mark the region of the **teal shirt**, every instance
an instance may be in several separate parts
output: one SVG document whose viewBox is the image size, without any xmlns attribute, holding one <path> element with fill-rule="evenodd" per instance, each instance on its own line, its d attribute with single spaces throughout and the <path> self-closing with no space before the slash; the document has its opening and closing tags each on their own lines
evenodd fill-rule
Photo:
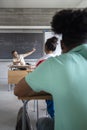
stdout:
<svg viewBox="0 0 87 130">
<path fill-rule="evenodd" d="M 41 90 L 43 90 L 52 94 L 54 102 L 55 112 L 55 130 L 87 130 L 87 45 L 85 44 L 83 45 L 81 45 L 73 49 L 67 53 L 62 55 L 50 58 L 44 62 L 38 67 L 35 70 L 35 71 L 25 77 L 26 82 L 36 91 L 38 92 Z"/>
</svg>

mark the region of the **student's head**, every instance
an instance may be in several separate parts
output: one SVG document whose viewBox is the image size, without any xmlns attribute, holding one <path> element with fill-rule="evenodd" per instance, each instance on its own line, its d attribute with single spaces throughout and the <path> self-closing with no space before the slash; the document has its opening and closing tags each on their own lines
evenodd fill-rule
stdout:
<svg viewBox="0 0 87 130">
<path fill-rule="evenodd" d="M 13 57 L 17 58 L 18 56 L 18 52 L 15 50 L 14 50 L 10 53 L 12 53 Z"/>
<path fill-rule="evenodd" d="M 79 45 L 87 43 L 87 9 L 78 9 L 76 10 L 68 9 L 66 10 L 62 10 L 58 12 L 54 15 L 51 23 L 52 29 L 56 34 L 62 34 L 62 40 L 61 45 L 63 50 L 66 52 Z"/>
<path fill-rule="evenodd" d="M 54 37 L 47 39 L 46 43 L 45 44 L 45 52 L 47 53 L 54 52 L 56 50 L 58 38 L 54 36 Z"/>
</svg>

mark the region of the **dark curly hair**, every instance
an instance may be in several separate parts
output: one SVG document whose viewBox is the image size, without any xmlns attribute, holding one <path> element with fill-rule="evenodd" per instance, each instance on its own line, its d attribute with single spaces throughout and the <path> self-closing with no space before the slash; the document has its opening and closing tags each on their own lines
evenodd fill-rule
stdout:
<svg viewBox="0 0 87 130">
<path fill-rule="evenodd" d="M 47 39 L 46 44 L 45 42 L 45 46 L 46 50 L 51 51 L 55 51 L 56 50 L 58 38 L 54 36 L 54 37 Z"/>
<path fill-rule="evenodd" d="M 70 9 L 62 10 L 58 12 L 57 11 L 55 15 L 54 15 L 51 23 L 52 29 L 56 34 L 62 34 L 62 39 L 64 43 L 67 47 L 74 45 L 79 45 L 87 42 L 87 8 L 83 9 Z"/>
<path fill-rule="evenodd" d="M 10 53 L 15 54 L 13 53 L 17 51 L 15 50 L 14 50 Z"/>
</svg>

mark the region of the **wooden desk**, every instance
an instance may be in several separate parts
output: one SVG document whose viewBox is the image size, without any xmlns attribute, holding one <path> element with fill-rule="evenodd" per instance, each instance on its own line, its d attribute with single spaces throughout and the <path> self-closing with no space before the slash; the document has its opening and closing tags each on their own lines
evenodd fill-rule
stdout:
<svg viewBox="0 0 87 130">
<path fill-rule="evenodd" d="M 18 69 L 23 68 L 29 69 L 29 66 L 31 65 L 10 65 L 9 67 L 11 70 L 16 68 L 16 69 L 20 68 Z"/>
<path fill-rule="evenodd" d="M 22 130 L 25 130 L 26 128 L 26 116 L 25 115 L 27 112 L 26 108 L 28 101 L 33 100 L 37 100 L 35 99 L 40 100 L 46 100 L 47 99 L 52 100 L 52 96 L 50 95 L 43 95 L 39 96 L 35 96 L 23 97 L 19 97 L 17 98 L 23 101 L 23 107 L 22 120 Z M 38 118 L 38 112 L 39 114 L 38 109 L 38 103 L 37 106 L 37 120 Z"/>
<path fill-rule="evenodd" d="M 34 96 L 22 97 L 18 97 L 19 100 L 47 100 L 45 99 L 49 100 L 52 100 L 52 96 L 50 95 L 41 95 L 39 96 Z"/>
<path fill-rule="evenodd" d="M 27 69 L 29 70 L 8 70 L 8 82 L 9 86 L 8 90 L 12 90 L 11 89 L 12 84 L 16 84 L 24 77 L 29 73 L 33 71 L 31 70 Z"/>
<path fill-rule="evenodd" d="M 11 84 L 16 84 L 24 77 L 29 73 L 33 71 L 35 69 L 29 69 L 29 65 L 11 65 L 9 66 L 8 75 L 8 83 Z M 20 68 L 26 68 L 26 70 L 20 70 Z"/>
<path fill-rule="evenodd" d="M 8 70 L 8 84 L 16 84 L 24 77 L 29 73 L 32 71 L 30 70 L 31 71 L 27 70 L 29 71 L 25 70 Z"/>
</svg>

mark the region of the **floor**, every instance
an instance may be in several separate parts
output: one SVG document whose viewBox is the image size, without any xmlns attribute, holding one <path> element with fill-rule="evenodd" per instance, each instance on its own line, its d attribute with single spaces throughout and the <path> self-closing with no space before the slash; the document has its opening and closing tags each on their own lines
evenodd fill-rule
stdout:
<svg viewBox="0 0 87 130">
<path fill-rule="evenodd" d="M 15 130 L 16 123 L 17 119 L 17 115 L 18 111 L 23 104 L 21 100 L 18 100 L 18 99 L 14 94 L 13 92 L 14 86 L 11 91 L 8 91 L 8 86 L 7 79 L 0 79 L 0 130 Z M 35 106 L 35 112 L 34 109 L 34 101 L 32 100 L 33 101 L 29 101 L 28 104 L 28 111 L 31 121 L 32 127 L 33 125 L 33 130 L 36 130 L 35 125 L 37 119 L 37 115 L 36 108 Z M 46 106 L 45 101 L 39 100 L 39 117 L 46 116 Z M 36 105 L 36 100 L 35 103 Z"/>
</svg>

